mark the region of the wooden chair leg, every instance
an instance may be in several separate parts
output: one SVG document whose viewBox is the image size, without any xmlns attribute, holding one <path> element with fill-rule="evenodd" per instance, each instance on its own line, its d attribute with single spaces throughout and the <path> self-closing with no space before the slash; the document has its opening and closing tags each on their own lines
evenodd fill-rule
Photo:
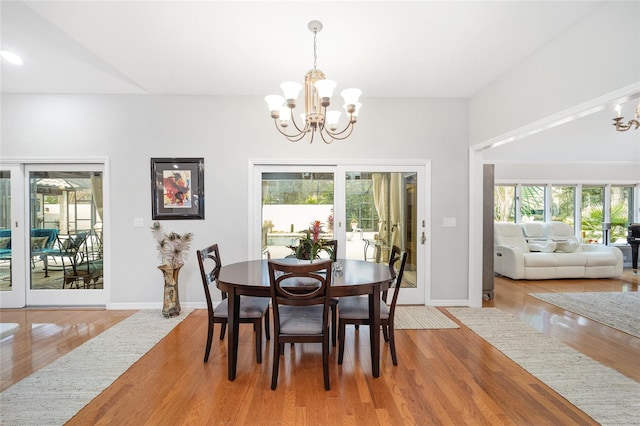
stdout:
<svg viewBox="0 0 640 426">
<path fill-rule="evenodd" d="M 208 326 L 207 341 L 205 350 L 204 361 L 205 363 L 208 362 L 212 341 L 213 332 L 214 326 L 213 322 L 209 321 Z"/>
<path fill-rule="evenodd" d="M 323 341 L 323 368 L 324 382 L 324 386 L 326 391 L 330 390 L 329 373 L 328 355 L 329 351 L 329 336 L 325 334 Z"/>
<path fill-rule="evenodd" d="M 331 324 L 332 346 L 335 347 L 336 346 L 337 322 L 337 315 L 336 310 L 337 306 L 332 304 L 331 309 L 332 316 L 331 323 Z"/>
<path fill-rule="evenodd" d="M 344 347 L 345 337 L 345 332 L 346 324 L 342 321 L 340 321 L 339 328 L 339 339 L 338 337 L 339 343 L 338 363 L 340 366 L 343 362 Z"/>
<path fill-rule="evenodd" d="M 226 330 L 227 322 L 225 321 L 221 323 L 220 340 L 224 340 Z"/>
<path fill-rule="evenodd" d="M 270 316 L 268 308 L 265 314 L 264 319 L 265 332 L 266 340 L 270 340 Z"/>
<path fill-rule="evenodd" d="M 279 343 L 277 337 L 276 338 L 274 344 L 273 365 L 272 370 L 272 374 L 271 389 L 274 390 L 277 388 L 278 375 L 279 371 L 279 365 L 280 359 L 281 349 L 280 349 L 283 345 Z"/>
<path fill-rule="evenodd" d="M 262 322 L 260 318 L 259 318 L 254 322 L 254 326 L 256 339 L 255 347 L 256 345 L 256 359 L 258 364 L 262 364 Z"/>
<path fill-rule="evenodd" d="M 394 333 L 394 329 L 392 325 L 388 325 L 389 329 L 389 334 L 390 338 L 389 342 L 392 359 L 393 365 L 396 366 L 398 365 L 396 352 L 395 343 Z"/>
<path fill-rule="evenodd" d="M 388 325 L 382 324 L 383 335 L 385 342 L 389 342 L 389 338 Z"/>
</svg>

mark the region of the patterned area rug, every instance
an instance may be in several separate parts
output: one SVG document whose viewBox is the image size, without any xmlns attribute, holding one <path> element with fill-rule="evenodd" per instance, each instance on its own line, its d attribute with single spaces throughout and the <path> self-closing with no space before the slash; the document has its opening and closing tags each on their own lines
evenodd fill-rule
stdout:
<svg viewBox="0 0 640 426">
<path fill-rule="evenodd" d="M 395 314 L 394 325 L 394 329 L 442 329 L 459 328 L 458 325 L 435 307 L 427 306 L 397 305 Z"/>
<path fill-rule="evenodd" d="M 530 295 L 536 298 L 582 316 L 637 337 L 640 337 L 640 294 L 636 292 L 591 292 L 589 293 L 531 293 Z"/>
<path fill-rule="evenodd" d="M 640 394 L 640 384 L 616 371 L 597 362 L 551 337 L 539 332 L 511 314 L 492 308 L 448 308 L 449 311 L 472 330 L 511 359 L 602 425 L 640 425 L 640 400 L 635 396 Z"/>
<path fill-rule="evenodd" d="M 167 319 L 163 317 L 160 311 L 145 310 L 135 313 L 82 345 L 0 393 L 1 408 L 0 413 L 0 425 L 62 425 L 111 384 L 132 365 L 152 348 L 192 311 L 184 309 L 178 317 Z"/>
</svg>

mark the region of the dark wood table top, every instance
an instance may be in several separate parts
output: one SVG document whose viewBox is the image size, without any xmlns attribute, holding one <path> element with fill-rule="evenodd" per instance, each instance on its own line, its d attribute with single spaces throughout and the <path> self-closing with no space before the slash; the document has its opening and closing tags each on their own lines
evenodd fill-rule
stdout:
<svg viewBox="0 0 640 426">
<path fill-rule="evenodd" d="M 339 267 L 334 270 L 330 292 L 331 297 L 339 297 L 372 293 L 374 286 L 379 286 L 382 291 L 388 289 L 394 277 L 388 265 L 380 263 L 366 262 L 361 260 L 345 259 L 338 259 L 335 263 Z M 220 289 L 224 291 L 229 291 L 229 287 L 234 287 L 237 294 L 269 297 L 269 285 L 268 260 L 253 260 L 224 265 L 221 269 L 218 281 Z M 277 262 L 295 263 L 308 261 L 300 260 L 293 258 L 272 259 Z"/>
</svg>

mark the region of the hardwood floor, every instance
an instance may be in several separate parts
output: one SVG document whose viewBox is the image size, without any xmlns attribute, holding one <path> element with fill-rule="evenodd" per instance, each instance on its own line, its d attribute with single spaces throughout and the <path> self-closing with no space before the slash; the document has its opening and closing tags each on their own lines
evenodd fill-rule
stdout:
<svg viewBox="0 0 640 426">
<path fill-rule="evenodd" d="M 241 325 L 237 380 L 227 381 L 226 342 L 217 340 L 218 327 L 208 364 L 202 362 L 206 337 L 206 311 L 197 309 L 165 338 L 71 420 L 68 424 L 330 424 L 493 424 L 519 425 L 542 424 L 598 424 L 465 327 L 455 330 L 397 330 L 396 337 L 399 366 L 393 367 L 387 344 L 382 349 L 380 378 L 372 379 L 367 328 L 347 329 L 344 364 L 338 367 L 335 350 L 330 353 L 331 391 L 323 391 L 320 345 L 300 344 L 286 348 L 277 391 L 270 391 L 272 342 L 266 342 L 263 364 L 255 364 L 253 333 L 250 326 Z M 513 313 L 543 331 L 639 382 L 640 340 L 527 296 L 531 292 L 607 291 L 638 291 L 638 277 L 628 273 L 622 279 L 602 280 L 516 281 L 497 277 L 495 281 L 496 298 L 484 304 Z M 0 321 L 20 323 L 20 332 L 0 342 L 2 361 L 2 390 L 131 314 L 127 311 L 21 309 L 0 311 Z"/>
</svg>

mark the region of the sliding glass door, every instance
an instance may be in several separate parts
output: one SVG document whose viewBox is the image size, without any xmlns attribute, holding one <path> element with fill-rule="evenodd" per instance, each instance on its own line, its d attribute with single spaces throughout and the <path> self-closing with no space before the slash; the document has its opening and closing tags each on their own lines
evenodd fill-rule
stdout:
<svg viewBox="0 0 640 426">
<path fill-rule="evenodd" d="M 0 293 L 0 307 L 98 305 L 106 305 L 106 294 L 104 290 L 103 176 L 104 168 L 102 164 L 20 164 L 2 167 L 0 173 Z"/>
<path fill-rule="evenodd" d="M 371 262 L 387 263 L 391 248 L 395 245 L 409 254 L 400 296 L 401 303 L 424 304 L 427 278 L 426 270 L 428 222 L 425 214 L 426 200 L 426 173 L 425 166 L 387 166 L 305 165 L 284 166 L 278 165 L 255 165 L 254 170 L 254 206 L 252 256 L 279 258 L 294 255 L 293 248 L 312 222 L 319 221 L 321 225 L 321 238 L 338 241 L 338 258 L 355 259 Z"/>
</svg>

